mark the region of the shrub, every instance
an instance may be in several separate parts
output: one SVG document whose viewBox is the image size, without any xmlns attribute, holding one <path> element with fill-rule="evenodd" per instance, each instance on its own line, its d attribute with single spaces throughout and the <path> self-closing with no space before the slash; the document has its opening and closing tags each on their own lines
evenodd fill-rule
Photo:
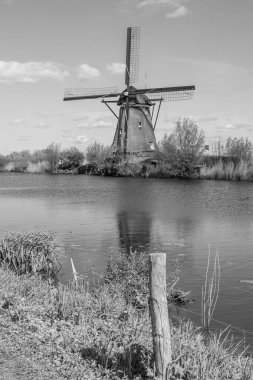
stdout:
<svg viewBox="0 0 253 380">
<path fill-rule="evenodd" d="M 239 138 L 234 137 L 236 138 L 229 137 L 226 142 L 225 149 L 226 149 L 226 153 L 230 156 L 236 157 L 241 160 L 248 162 L 252 160 L 252 155 L 253 147 L 251 142 L 246 138 L 244 139 L 243 137 Z"/>
<path fill-rule="evenodd" d="M 176 124 L 174 131 L 168 137 L 166 134 L 160 143 L 161 149 L 165 157 L 171 165 L 172 170 L 175 176 L 190 177 L 193 175 L 195 166 L 200 162 L 203 155 L 204 149 L 204 134 L 202 130 L 199 131 L 197 124 L 193 120 L 185 117 L 182 121 L 179 119 Z"/>
<path fill-rule="evenodd" d="M 96 142 L 95 142 L 87 147 L 86 158 L 89 163 L 94 163 L 98 165 L 100 165 L 104 163 L 107 158 L 111 156 L 110 149 L 110 147 Z"/>
<path fill-rule="evenodd" d="M 76 147 L 70 147 L 72 148 L 64 149 L 59 155 L 59 160 L 58 167 L 61 169 L 71 169 L 80 166 L 84 159 L 84 157 L 83 153 L 79 151 Z"/>
</svg>

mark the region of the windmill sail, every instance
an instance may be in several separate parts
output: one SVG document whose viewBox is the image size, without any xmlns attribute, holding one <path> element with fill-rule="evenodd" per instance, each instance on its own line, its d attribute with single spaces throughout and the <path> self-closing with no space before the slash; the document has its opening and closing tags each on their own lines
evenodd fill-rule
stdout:
<svg viewBox="0 0 253 380">
<path fill-rule="evenodd" d="M 141 89 L 137 89 L 133 91 L 133 94 L 144 94 L 151 100 L 157 100 L 161 99 L 165 101 L 174 101 L 185 100 L 193 98 L 195 89 L 195 86 L 181 86 L 179 87 L 167 87 L 157 88 Z M 132 94 L 131 90 L 129 94 Z"/>
<path fill-rule="evenodd" d="M 128 28 L 127 29 L 127 38 L 126 59 L 126 64 L 125 83 L 127 86 L 131 85 L 137 81 L 138 81 L 139 71 L 139 62 L 140 40 L 140 28 L 138 27 L 130 27 Z"/>
<path fill-rule="evenodd" d="M 117 87 L 109 87 L 105 88 L 97 88 L 77 89 L 65 89 L 64 94 L 64 101 L 74 100 L 85 99 L 93 99 L 109 97 L 116 97 L 120 95 L 119 90 Z"/>
</svg>

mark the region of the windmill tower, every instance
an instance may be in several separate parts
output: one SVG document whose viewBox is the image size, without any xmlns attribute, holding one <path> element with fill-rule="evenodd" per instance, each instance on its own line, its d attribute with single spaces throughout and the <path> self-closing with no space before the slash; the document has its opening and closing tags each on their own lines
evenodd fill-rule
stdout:
<svg viewBox="0 0 253 380">
<path fill-rule="evenodd" d="M 159 150 L 156 140 L 154 132 L 157 122 L 162 101 L 174 101 L 190 99 L 194 96 L 195 86 L 166 87 L 138 89 L 132 86 L 138 80 L 139 68 L 140 34 L 140 27 L 128 27 L 127 32 L 126 57 L 125 82 L 126 88 L 121 92 L 116 88 L 111 87 L 107 88 L 93 89 L 66 89 L 64 95 L 64 101 L 92 99 L 100 99 L 107 106 L 117 119 L 117 125 L 111 149 L 113 154 L 132 155 L 151 158 L 155 152 Z M 118 116 L 114 111 L 109 104 L 114 103 L 119 106 L 119 111 Z M 155 117 L 154 112 L 154 108 L 158 101 L 158 109 Z M 119 98 L 113 101 L 112 98 Z"/>
</svg>

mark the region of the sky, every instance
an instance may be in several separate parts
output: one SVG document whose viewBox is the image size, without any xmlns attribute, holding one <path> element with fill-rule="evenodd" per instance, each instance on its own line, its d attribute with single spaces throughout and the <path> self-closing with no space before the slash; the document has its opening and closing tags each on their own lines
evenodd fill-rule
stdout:
<svg viewBox="0 0 253 380">
<path fill-rule="evenodd" d="M 94 141 L 107 145 L 112 143 L 117 120 L 100 100 L 83 100 L 63 102 L 64 88 L 87 88 L 118 87 L 120 91 L 124 89 L 124 70 L 127 26 L 140 27 L 140 66 L 139 81 L 134 85 L 138 88 L 189 85 L 196 85 L 196 91 L 193 100 L 174 102 L 163 102 L 156 128 L 156 136 L 159 141 L 165 133 L 171 133 L 178 118 L 191 117 L 205 133 L 206 143 L 211 145 L 219 140 L 224 141 L 228 137 L 247 137 L 253 141 L 253 51 L 252 47 L 253 29 L 253 0 L 0 0 L 0 147 L 0 155 L 15 151 L 43 149 L 53 142 L 60 144 L 62 149 L 75 146 L 83 151 Z"/>
</svg>

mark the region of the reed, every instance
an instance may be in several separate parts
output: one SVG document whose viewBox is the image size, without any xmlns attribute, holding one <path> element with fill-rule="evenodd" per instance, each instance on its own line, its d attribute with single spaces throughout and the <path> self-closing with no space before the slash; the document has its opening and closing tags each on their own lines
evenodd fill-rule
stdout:
<svg viewBox="0 0 253 380">
<path fill-rule="evenodd" d="M 225 163 L 221 160 L 212 166 L 205 166 L 200 169 L 200 176 L 202 179 L 225 180 L 235 180 L 237 181 L 252 180 L 252 168 L 250 163 L 241 159 L 239 162 L 230 161 Z"/>
<path fill-rule="evenodd" d="M 60 250 L 53 237 L 52 234 L 45 232 L 29 232 L 21 233 L 13 232 L 4 235 L 0 241 L 0 265 L 4 267 L 12 270 L 18 275 L 34 273 L 35 274 L 40 274 L 49 277 L 57 273 L 59 269 L 59 260 Z"/>
<path fill-rule="evenodd" d="M 202 289 L 202 326 L 208 333 L 209 331 L 210 324 L 217 302 L 219 293 L 220 275 L 220 267 L 218 251 L 215 254 L 213 270 L 210 274 L 210 261 L 211 251 L 209 245 L 208 259 L 205 278 L 205 283 Z"/>
</svg>

